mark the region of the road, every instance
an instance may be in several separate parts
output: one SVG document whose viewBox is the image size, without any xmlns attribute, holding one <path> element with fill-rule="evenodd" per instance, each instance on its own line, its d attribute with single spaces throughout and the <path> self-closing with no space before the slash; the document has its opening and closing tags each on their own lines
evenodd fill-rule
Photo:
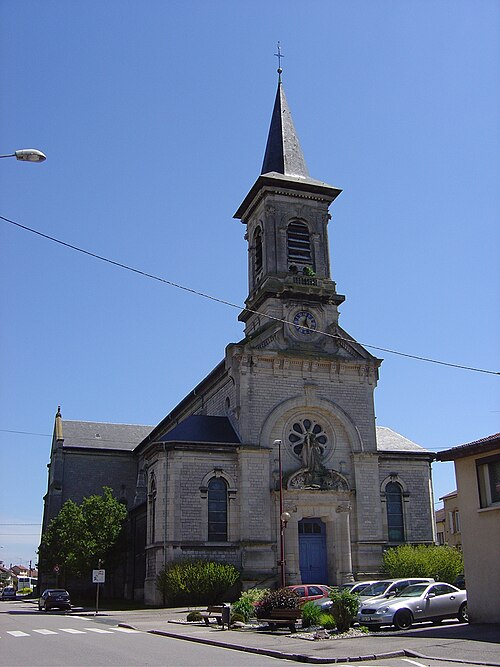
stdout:
<svg viewBox="0 0 500 667">
<path fill-rule="evenodd" d="M 30 667 L 35 665 L 45 667 L 126 667 L 131 666 L 196 667 L 253 667 L 290 666 L 298 663 L 283 659 L 267 657 L 235 650 L 194 643 L 118 626 L 116 618 L 57 612 L 41 613 L 33 606 L 20 601 L 10 602 L 0 602 L 0 667 Z M 431 660 L 403 658 L 392 658 L 348 663 L 365 667 L 457 667 L 457 663 L 444 660 Z"/>
<path fill-rule="evenodd" d="M 238 666 L 247 667 L 267 667 L 279 665 L 290 665 L 289 661 L 281 660 L 214 647 L 206 646 L 163 637 L 106 623 L 95 617 L 61 613 L 57 611 L 42 613 L 20 601 L 14 602 L 2 602 L 0 606 L 0 666 L 5 667 L 30 666 L 65 667 L 79 667 L 100 666 L 104 667 L 151 666 L 193 667 L 200 665 L 208 667 Z"/>
</svg>

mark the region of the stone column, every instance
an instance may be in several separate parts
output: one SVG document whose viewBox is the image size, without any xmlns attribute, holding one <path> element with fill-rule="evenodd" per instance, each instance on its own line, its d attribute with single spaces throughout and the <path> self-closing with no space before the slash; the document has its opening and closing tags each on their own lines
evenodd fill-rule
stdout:
<svg viewBox="0 0 500 667">
<path fill-rule="evenodd" d="M 336 506 L 337 519 L 336 522 L 336 541 L 338 545 L 337 558 L 336 579 L 338 584 L 354 581 L 352 570 L 352 555 L 349 516 L 351 509 L 351 505 L 346 503 Z"/>
</svg>

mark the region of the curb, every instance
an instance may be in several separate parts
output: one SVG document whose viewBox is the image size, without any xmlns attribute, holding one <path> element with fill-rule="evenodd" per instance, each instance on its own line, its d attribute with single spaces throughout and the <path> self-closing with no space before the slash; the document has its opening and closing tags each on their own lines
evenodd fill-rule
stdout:
<svg viewBox="0 0 500 667">
<path fill-rule="evenodd" d="M 381 653 L 325 658 L 317 657 L 299 653 L 287 653 L 280 651 L 255 647 L 250 647 L 232 643 L 183 635 L 172 632 L 157 630 L 146 630 L 145 633 L 207 645 L 270 657 L 279 658 L 297 662 L 313 664 L 337 664 L 404 657 L 410 657 L 428 660 L 442 660 L 443 658 L 425 655 L 417 652 L 404 649 Z M 446 661 L 454 663 L 484 667 L 500 667 L 500 663 L 494 662 L 479 662 L 467 660 L 455 659 L 447 657 Z M 119 623 L 118 627 L 139 630 L 136 626 L 125 623 Z"/>
<path fill-rule="evenodd" d="M 402 650 L 394 651 L 376 654 L 327 658 L 316 657 L 298 653 L 287 653 L 280 651 L 255 647 L 250 647 L 227 642 L 222 642 L 215 640 L 192 637 L 171 632 L 158 630 L 148 630 L 147 633 L 190 642 L 235 650 L 248 653 L 270 657 L 285 659 L 292 661 L 313 664 L 331 664 L 380 659 L 386 659 L 396 657 L 404 657 L 406 653 Z M 138 630 L 135 626 L 121 622 L 118 627 L 125 627 L 131 629 Z"/>
</svg>

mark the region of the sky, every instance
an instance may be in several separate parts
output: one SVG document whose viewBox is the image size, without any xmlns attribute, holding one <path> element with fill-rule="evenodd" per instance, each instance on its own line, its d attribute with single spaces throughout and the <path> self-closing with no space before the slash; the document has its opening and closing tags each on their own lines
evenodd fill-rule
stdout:
<svg viewBox="0 0 500 667">
<path fill-rule="evenodd" d="M 29 164 L 6 158 L 0 161 L 0 216 L 72 245 L 241 306 L 247 295 L 247 250 L 243 225 L 232 217 L 260 172 L 277 82 L 277 41 L 281 43 L 284 87 L 311 176 L 344 190 L 331 207 L 329 234 L 332 276 L 345 299 L 339 324 L 361 343 L 468 367 L 499 372 L 499 143 L 500 91 L 497 78 L 500 44 L 500 5 L 497 0 L 274 0 L 181 0 L 2 0 L 0 7 L 0 154 L 34 146 L 47 154 L 45 163 Z M 0 490 L 0 559 L 7 564 L 36 562 L 54 418 L 58 404 L 65 419 L 156 425 L 223 357 L 225 346 L 244 337 L 236 309 L 99 261 L 0 219 L 0 448 L 2 467 Z M 478 439 L 499 431 L 499 375 L 424 362 L 367 347 L 383 360 L 375 396 L 377 421 L 434 452 Z M 435 501 L 456 487 L 452 463 L 434 463 L 433 470 Z"/>
</svg>

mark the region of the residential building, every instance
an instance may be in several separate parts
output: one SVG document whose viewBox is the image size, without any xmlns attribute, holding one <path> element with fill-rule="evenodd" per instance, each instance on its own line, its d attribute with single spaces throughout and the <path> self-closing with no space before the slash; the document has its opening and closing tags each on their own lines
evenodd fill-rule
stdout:
<svg viewBox="0 0 500 667">
<path fill-rule="evenodd" d="M 498 601 L 500 592 L 500 570 L 499 565 L 500 543 L 500 433 L 475 441 L 440 452 L 437 456 L 437 460 L 454 462 L 457 487 L 457 504 L 460 514 L 461 539 L 465 568 L 465 578 L 468 597 L 469 617 L 471 623 L 500 623 L 500 606 Z"/>
</svg>

